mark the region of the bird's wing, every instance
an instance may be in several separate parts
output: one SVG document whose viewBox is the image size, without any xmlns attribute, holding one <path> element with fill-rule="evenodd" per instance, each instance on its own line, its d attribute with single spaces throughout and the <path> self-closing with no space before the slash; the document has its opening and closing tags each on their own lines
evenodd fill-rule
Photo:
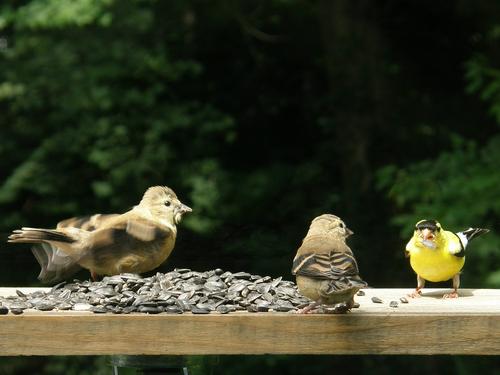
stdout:
<svg viewBox="0 0 500 375">
<path fill-rule="evenodd" d="M 91 215 L 78 217 L 74 217 L 61 221 L 57 225 L 57 229 L 71 227 L 77 228 L 88 231 L 93 231 L 106 224 L 110 219 L 114 219 L 120 216 L 119 214 L 97 214 Z"/>
<path fill-rule="evenodd" d="M 465 249 L 469 242 L 473 240 L 475 238 L 481 235 L 489 232 L 489 230 L 488 229 L 478 228 L 467 228 L 469 229 L 460 232 L 454 233 L 455 235 L 459 237 L 461 243 L 463 248 Z"/>
<path fill-rule="evenodd" d="M 123 215 L 123 220 L 115 221 L 111 226 L 96 230 L 92 232 L 89 238 L 90 242 L 88 250 L 90 254 L 85 254 L 91 256 L 96 264 L 127 255 L 131 250 L 140 249 L 145 252 L 157 250 L 156 244 L 160 245 L 164 239 L 172 235 L 172 230 L 164 226 L 160 226 L 155 222 L 139 217 L 132 217 Z"/>
<path fill-rule="evenodd" d="M 71 256 L 52 244 L 48 243 L 41 243 L 33 246 L 32 251 L 36 259 L 40 265 L 41 269 L 38 279 L 45 283 L 53 283 L 71 276 L 77 272 L 82 268 L 78 263 L 79 258 L 75 258 L 75 256 Z M 57 225 L 57 229 L 68 228 L 76 228 L 88 231 L 93 231 L 110 220 L 119 216 L 118 214 L 97 214 L 88 216 L 74 217 L 61 221 Z"/>
<path fill-rule="evenodd" d="M 450 253 L 456 256 L 461 257 L 465 256 L 465 250 L 469 242 L 475 238 L 490 231 L 488 229 L 476 228 L 470 228 L 460 232 L 454 233 L 446 231 L 448 242 L 448 249 Z"/>
<path fill-rule="evenodd" d="M 405 248 L 405 257 L 409 258 L 411 253 L 415 248 L 415 236 L 412 236 L 412 237 L 408 243 L 407 244 Z"/>
<path fill-rule="evenodd" d="M 158 225 L 158 224 L 150 220 L 139 217 L 124 217 L 124 219 L 113 223 L 112 225 L 104 228 L 95 230 L 92 235 L 93 243 L 96 248 L 100 248 L 123 241 L 130 242 L 147 242 L 154 241 L 158 239 L 162 239 L 169 235 L 172 231 L 167 227 Z"/>
<path fill-rule="evenodd" d="M 55 246 L 48 243 L 35 244 L 31 249 L 36 259 L 40 265 L 41 269 L 38 279 L 44 283 L 53 283 L 67 278 L 73 275 L 81 269 L 81 266 L 70 256 Z"/>
<path fill-rule="evenodd" d="M 458 234 L 452 232 L 446 231 L 444 231 L 443 236 L 444 234 L 445 242 L 445 247 L 446 249 L 449 253 L 458 257 L 462 257 L 465 256 L 465 247 L 467 243 L 465 241 L 465 245 L 464 243 Z"/>
<path fill-rule="evenodd" d="M 325 241 L 318 238 L 311 241 L 304 241 L 293 262 L 292 270 L 292 274 L 322 279 L 338 281 L 344 280 L 346 284 L 358 284 L 361 288 L 367 284 L 360 278 L 357 263 L 351 250 L 343 241 Z"/>
<path fill-rule="evenodd" d="M 293 264 L 293 274 L 328 279 L 335 279 L 344 276 L 353 276 L 359 273 L 356 261 L 352 255 L 345 253 L 340 253 L 332 251 L 331 253 L 316 254 L 318 253 L 303 254 L 295 258 Z"/>
</svg>

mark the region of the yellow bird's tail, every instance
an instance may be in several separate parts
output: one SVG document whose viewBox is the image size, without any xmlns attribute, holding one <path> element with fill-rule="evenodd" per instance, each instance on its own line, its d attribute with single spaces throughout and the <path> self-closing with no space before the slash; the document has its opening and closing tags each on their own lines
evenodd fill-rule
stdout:
<svg viewBox="0 0 500 375">
<path fill-rule="evenodd" d="M 457 235 L 460 239 L 462 243 L 464 249 L 470 241 L 479 236 L 483 234 L 485 234 L 489 232 L 489 230 L 488 229 L 478 228 L 469 228 L 469 229 L 456 233 Z"/>
</svg>

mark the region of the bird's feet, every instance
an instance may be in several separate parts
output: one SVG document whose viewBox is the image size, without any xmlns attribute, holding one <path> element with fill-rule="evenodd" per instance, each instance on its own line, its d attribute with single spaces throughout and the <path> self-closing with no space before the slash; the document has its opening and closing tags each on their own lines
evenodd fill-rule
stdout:
<svg viewBox="0 0 500 375">
<path fill-rule="evenodd" d="M 455 290 L 454 292 L 445 294 L 443 295 L 443 299 L 447 299 L 458 298 L 459 296 L 457 291 Z"/>
<path fill-rule="evenodd" d="M 317 310 L 316 307 L 318 304 L 319 303 L 314 302 L 305 307 L 296 311 L 297 314 L 309 314 L 313 313 Z"/>
<path fill-rule="evenodd" d="M 417 298 L 421 297 L 422 292 L 420 288 L 419 290 L 418 287 L 415 291 L 407 295 L 408 297 L 413 298 Z"/>
<path fill-rule="evenodd" d="M 297 314 L 313 314 L 317 313 L 322 314 L 344 314 L 348 312 L 353 308 L 354 302 L 345 302 L 343 303 L 338 303 L 331 307 L 325 305 L 321 305 L 318 303 L 313 303 L 303 308 L 296 311 Z"/>
<path fill-rule="evenodd" d="M 345 314 L 350 311 L 351 307 L 348 303 L 339 303 L 332 307 L 326 308 L 324 308 L 324 313 L 331 314 Z"/>
</svg>

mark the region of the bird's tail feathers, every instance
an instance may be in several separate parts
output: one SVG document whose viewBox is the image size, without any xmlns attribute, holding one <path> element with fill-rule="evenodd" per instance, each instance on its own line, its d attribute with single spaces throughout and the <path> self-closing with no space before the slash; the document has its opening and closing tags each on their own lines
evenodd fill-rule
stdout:
<svg viewBox="0 0 500 375">
<path fill-rule="evenodd" d="M 369 285 L 358 276 L 345 276 L 337 279 L 329 283 L 329 288 L 330 292 L 336 292 L 343 291 L 351 289 L 358 289 L 365 288 Z"/>
<path fill-rule="evenodd" d="M 355 287 L 364 288 L 368 287 L 368 284 L 360 278 L 350 278 L 349 281 L 351 285 Z"/>
<path fill-rule="evenodd" d="M 38 243 L 52 241 L 57 242 L 68 243 L 72 243 L 76 241 L 76 239 L 67 234 L 64 233 L 57 230 L 44 229 L 40 228 L 32 228 L 24 227 L 19 230 L 14 230 L 12 234 L 8 238 L 8 242 L 17 243 Z"/>
<path fill-rule="evenodd" d="M 80 270 L 81 266 L 78 265 L 77 261 L 53 245 L 46 243 L 41 243 L 33 246 L 32 251 L 41 268 L 41 270 L 38 279 L 45 283 L 53 283 L 68 278 Z"/>
</svg>

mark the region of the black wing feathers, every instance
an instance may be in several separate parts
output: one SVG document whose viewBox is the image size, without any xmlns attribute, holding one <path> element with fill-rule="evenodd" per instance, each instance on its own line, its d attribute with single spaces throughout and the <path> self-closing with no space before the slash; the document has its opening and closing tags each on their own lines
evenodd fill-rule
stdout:
<svg viewBox="0 0 500 375">
<path fill-rule="evenodd" d="M 325 279 L 331 279 L 336 280 L 348 276 L 357 276 L 359 272 L 356 261 L 352 255 L 347 253 L 333 252 L 318 254 L 314 253 L 304 254 L 299 256 L 294 260 L 292 272 L 294 274 Z"/>
</svg>

